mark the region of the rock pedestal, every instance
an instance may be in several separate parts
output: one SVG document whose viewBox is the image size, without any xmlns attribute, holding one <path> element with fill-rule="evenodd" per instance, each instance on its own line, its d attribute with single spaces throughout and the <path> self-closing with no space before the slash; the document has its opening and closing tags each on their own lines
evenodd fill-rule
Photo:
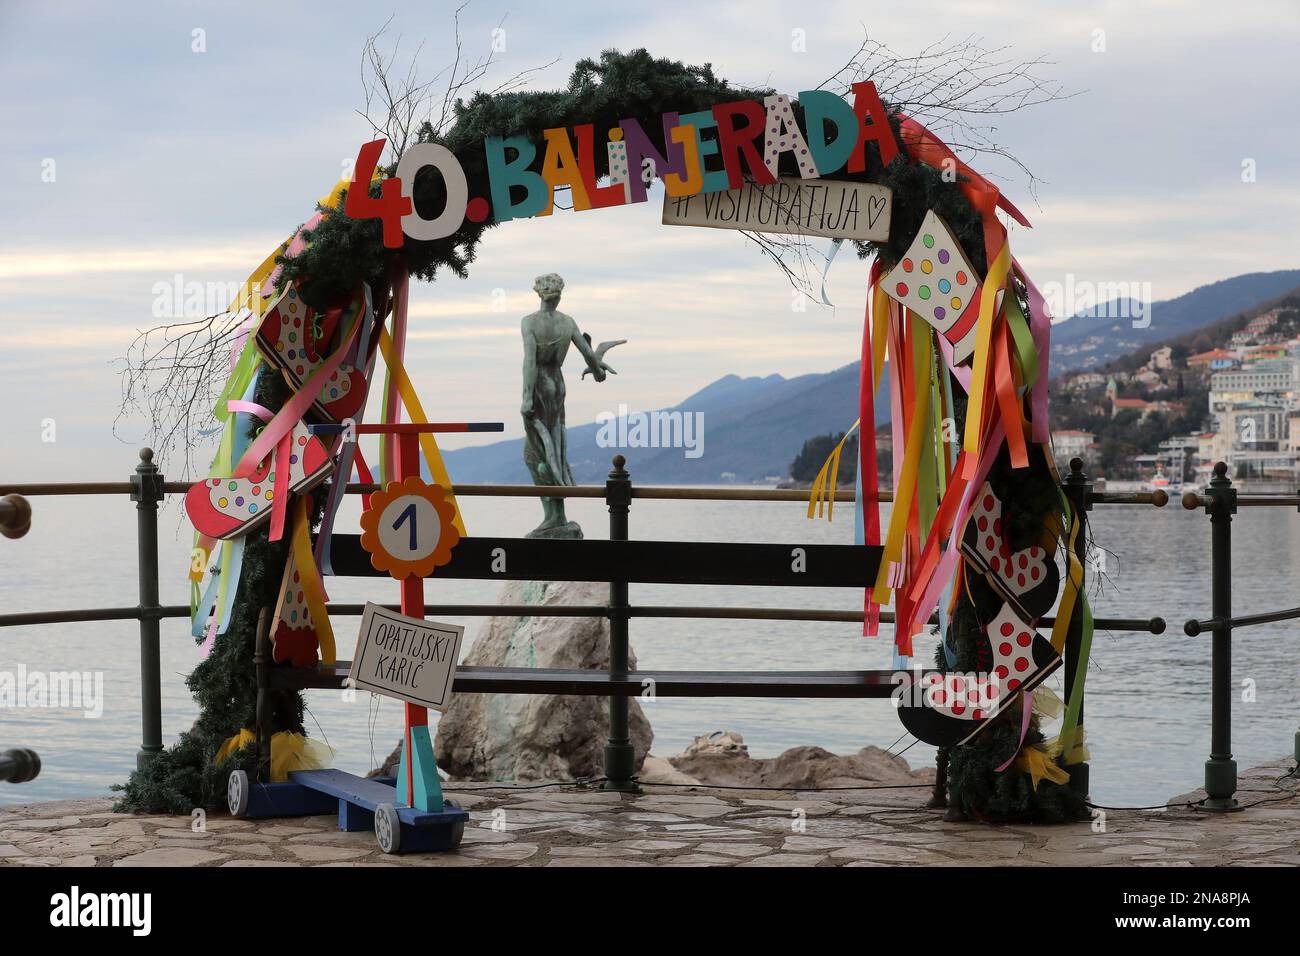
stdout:
<svg viewBox="0 0 1300 956">
<path fill-rule="evenodd" d="M 567 780 L 603 774 L 602 753 L 608 734 L 608 701 L 598 697 L 459 694 L 438 721 L 435 752 L 439 768 L 457 779 L 504 781 L 527 780 Z M 502 616 L 485 619 L 463 665 L 470 666 L 607 669 L 609 662 L 609 626 L 605 618 L 528 617 Z M 498 599 L 500 604 L 557 605 L 602 605 L 608 602 L 608 586 L 597 582 L 508 582 Z M 641 767 L 654 735 L 637 699 L 630 700 L 629 726 L 637 770 Z M 635 654 L 630 654 L 629 667 L 636 668 Z"/>
</svg>

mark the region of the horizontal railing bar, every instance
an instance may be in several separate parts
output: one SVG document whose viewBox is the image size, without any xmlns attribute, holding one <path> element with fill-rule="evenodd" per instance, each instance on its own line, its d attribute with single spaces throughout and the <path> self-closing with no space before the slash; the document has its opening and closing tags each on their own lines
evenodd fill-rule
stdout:
<svg viewBox="0 0 1300 956">
<path fill-rule="evenodd" d="M 861 611 L 792 608 L 675 606 L 643 605 L 627 607 L 628 618 L 682 619 L 781 620 L 814 622 L 861 623 Z M 170 605 L 144 610 L 137 607 L 95 608 L 13 613 L 0 615 L 0 627 L 189 617 L 190 611 L 186 605 Z M 531 617 L 608 617 L 611 609 L 603 605 L 557 605 L 425 604 L 424 614 L 469 617 L 512 616 Z M 1093 625 L 1100 630 L 1163 633 L 1166 625 L 1162 617 L 1148 619 L 1096 618 Z M 328 604 L 329 613 L 338 616 L 359 616 L 364 612 L 365 604 Z M 894 612 L 881 611 L 880 621 L 887 624 L 894 623 Z M 1040 618 L 1040 627 L 1052 627 L 1055 617 Z M 381 604 L 387 610 L 400 611 L 398 604 Z M 1279 614 L 1300 617 L 1300 609 Z M 1243 626 L 1267 621 L 1243 619 Z M 1262 616 L 1270 620 L 1284 620 L 1290 618 Z M 932 616 L 927 624 L 937 624 L 937 618 Z"/>
<path fill-rule="evenodd" d="M 471 604 L 453 605 L 425 604 L 424 615 L 436 615 L 474 617 L 508 616 L 549 617 L 607 617 L 609 608 L 602 605 L 475 605 Z M 365 604 L 328 604 L 330 615 L 345 616 L 359 616 L 364 613 Z M 401 612 L 401 607 L 397 604 L 380 604 L 384 609 Z"/>
<path fill-rule="evenodd" d="M 1279 506 L 1300 508 L 1300 495 L 1260 495 L 1238 494 L 1235 499 L 1235 504 L 1239 507 L 1272 507 Z M 1209 506 L 1212 500 L 1211 496 L 1190 491 L 1183 494 L 1181 501 L 1184 508 L 1188 510 Z"/>
<path fill-rule="evenodd" d="M 743 500 L 766 501 L 796 501 L 805 503 L 809 501 L 810 493 L 808 489 L 737 488 L 733 487 L 699 487 L 639 486 L 634 484 L 632 488 L 632 498 L 667 500 Z M 834 502 L 854 502 L 853 490 L 840 489 L 835 492 Z M 879 490 L 877 500 L 884 502 L 893 502 L 892 490 Z"/>
<path fill-rule="evenodd" d="M 632 606 L 627 609 L 629 617 L 715 619 L 765 619 L 822 622 L 862 623 L 862 611 L 750 607 L 724 607 L 718 608 L 687 606 Z M 1115 618 L 1098 618 L 1094 620 L 1094 628 L 1104 630 L 1149 632 L 1155 634 L 1163 633 L 1167 626 L 1163 618 L 1154 617 L 1149 619 Z M 881 610 L 880 623 L 895 624 L 894 612 Z M 1039 627 L 1052 627 L 1055 622 L 1054 616 L 1039 618 Z M 926 623 L 931 626 L 938 623 L 937 617 L 932 615 Z"/>
<path fill-rule="evenodd" d="M 188 617 L 190 613 L 188 606 L 175 605 L 144 609 L 133 607 L 70 609 L 50 611 L 24 612 L 0 614 L 0 627 L 112 621 L 119 620 L 137 620 Z"/>
<path fill-rule="evenodd" d="M 1149 504 L 1161 509 L 1168 503 L 1169 497 L 1167 492 L 1162 489 L 1150 492 L 1122 492 L 1092 491 L 1089 496 L 1089 503 L 1094 504 Z"/>
<path fill-rule="evenodd" d="M 892 670 L 830 671 L 630 671 L 612 674 L 601 669 L 559 669 L 492 667 L 458 667 L 452 689 L 458 693 L 546 694 L 584 696 L 640 696 L 652 685 L 656 696 L 740 697 L 889 698 L 899 684 Z M 326 689 L 343 687 L 351 665 L 347 660 L 311 668 L 272 668 L 268 675 L 269 687 L 280 689 Z"/>
<path fill-rule="evenodd" d="M 1217 630 L 1225 627 L 1236 628 L 1247 627 L 1260 624 L 1280 622 L 1300 618 L 1300 607 L 1278 611 L 1232 617 L 1227 619 L 1216 617 L 1203 620 L 1188 620 L 1184 625 L 1184 632 L 1190 636 L 1198 636 L 1201 632 Z"/>
<path fill-rule="evenodd" d="M 808 502 L 810 492 L 806 489 L 784 489 L 717 486 L 640 486 L 633 484 L 632 497 L 650 500 L 715 500 Z M 544 486 L 516 484 L 455 484 L 455 495 L 467 497 L 514 497 L 605 498 L 604 485 Z M 27 483 L 0 485 L 0 494 L 19 494 L 29 496 L 50 496 L 131 494 L 134 488 L 129 482 Z M 1115 492 L 1093 491 L 1089 499 L 1092 504 L 1149 504 L 1162 508 L 1169 498 L 1165 492 Z M 1239 504 L 1284 504 L 1300 506 L 1300 496 L 1254 496 L 1264 500 L 1250 501 L 1251 496 L 1239 496 Z M 349 483 L 346 488 L 347 494 L 370 494 L 380 489 L 378 483 Z M 192 482 L 164 481 L 162 490 L 167 494 L 186 494 Z M 833 497 L 836 503 L 854 502 L 853 489 L 838 489 Z M 884 488 L 878 492 L 878 501 L 893 502 L 893 492 Z"/>
<path fill-rule="evenodd" d="M 20 483 L 0 485 L 0 494 L 18 494 L 26 496 L 91 495 L 129 494 L 134 490 L 130 482 L 92 482 L 80 483 L 68 482 L 56 483 Z M 169 482 L 165 485 L 177 485 L 178 487 L 165 489 L 182 493 L 188 491 L 189 484 L 177 482 Z"/>
</svg>

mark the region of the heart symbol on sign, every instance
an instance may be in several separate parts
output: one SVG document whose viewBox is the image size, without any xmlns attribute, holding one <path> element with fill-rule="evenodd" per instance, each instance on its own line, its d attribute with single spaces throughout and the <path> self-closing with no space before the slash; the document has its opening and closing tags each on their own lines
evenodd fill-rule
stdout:
<svg viewBox="0 0 1300 956">
<path fill-rule="evenodd" d="M 868 221 L 869 227 L 874 227 L 876 222 L 886 209 L 888 205 L 888 201 L 886 197 L 878 197 L 874 196 L 869 198 L 868 203 Z"/>
</svg>

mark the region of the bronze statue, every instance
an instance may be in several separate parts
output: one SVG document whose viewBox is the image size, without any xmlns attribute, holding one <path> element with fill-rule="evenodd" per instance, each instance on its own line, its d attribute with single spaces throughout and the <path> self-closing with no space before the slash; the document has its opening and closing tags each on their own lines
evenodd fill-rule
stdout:
<svg viewBox="0 0 1300 956">
<path fill-rule="evenodd" d="M 575 485 L 567 459 L 567 443 L 565 421 L 565 387 L 562 366 L 570 345 L 575 345 L 584 357 L 587 367 L 597 382 L 604 381 L 606 373 L 617 373 L 602 360 L 607 350 L 627 340 L 604 341 L 593 351 L 589 336 L 581 333 L 574 319 L 556 309 L 565 283 L 558 274 L 551 273 L 537 278 L 533 286 L 541 301 L 538 311 L 524 317 L 521 323 L 524 357 L 521 413 L 525 429 L 524 458 L 534 482 L 538 486 Z M 579 524 L 566 519 L 563 499 L 543 497 L 544 520 L 528 537 L 582 538 Z"/>
</svg>

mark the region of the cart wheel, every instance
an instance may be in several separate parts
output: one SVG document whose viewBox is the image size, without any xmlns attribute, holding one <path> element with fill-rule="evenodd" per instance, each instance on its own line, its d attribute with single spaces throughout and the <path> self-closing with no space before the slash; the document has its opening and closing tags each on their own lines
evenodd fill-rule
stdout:
<svg viewBox="0 0 1300 956">
<path fill-rule="evenodd" d="M 250 794 L 250 785 L 247 773 L 242 770 L 236 770 L 231 773 L 228 779 L 228 807 L 231 815 L 237 818 L 241 818 L 247 816 Z"/>
<path fill-rule="evenodd" d="M 393 804 L 381 804 L 376 809 L 374 815 L 374 829 L 377 843 L 382 852 L 386 854 L 395 854 L 400 852 L 401 834 L 401 826 L 397 811 Z"/>
<path fill-rule="evenodd" d="M 450 842 L 449 847 L 454 848 L 460 845 L 462 841 L 465 827 L 465 821 L 461 820 L 453 824 L 450 833 Z M 451 800 L 445 800 L 445 807 L 461 810 L 461 808 L 458 804 Z"/>
</svg>

